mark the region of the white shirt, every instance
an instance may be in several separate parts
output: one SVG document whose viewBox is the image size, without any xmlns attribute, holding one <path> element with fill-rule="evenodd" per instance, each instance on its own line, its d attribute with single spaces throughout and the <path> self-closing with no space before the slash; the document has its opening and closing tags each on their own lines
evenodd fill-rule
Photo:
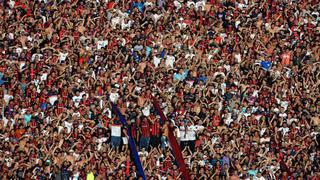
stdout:
<svg viewBox="0 0 320 180">
<path fill-rule="evenodd" d="M 121 45 L 124 46 L 126 45 L 126 40 L 127 39 L 123 38 L 118 39 L 121 41 Z"/>
<path fill-rule="evenodd" d="M 200 9 L 203 11 L 205 11 L 205 6 L 206 2 L 207 1 L 204 0 L 196 2 L 196 8 L 197 10 Z"/>
<path fill-rule="evenodd" d="M 231 122 L 233 122 L 232 115 L 231 113 L 228 113 L 228 116 L 226 120 L 226 124 L 229 125 L 230 125 Z"/>
<path fill-rule="evenodd" d="M 149 6 L 153 7 L 155 5 L 151 2 L 147 2 L 149 1 L 145 2 L 145 6 Z"/>
<path fill-rule="evenodd" d="M 202 131 L 205 127 L 201 125 L 196 125 L 194 126 L 196 131 Z"/>
<path fill-rule="evenodd" d="M 121 22 L 121 28 L 124 29 L 130 29 L 132 22 L 131 20 L 127 21 L 127 22 L 126 24 L 124 18 Z"/>
<path fill-rule="evenodd" d="M 175 0 L 174 3 L 174 5 L 178 11 L 181 7 L 182 7 L 181 2 L 180 2 L 177 0 Z"/>
<path fill-rule="evenodd" d="M 11 121 L 11 125 L 12 127 L 15 123 L 14 119 L 8 119 L 5 117 L 2 118 L 4 122 L 4 127 L 7 127 L 8 122 Z"/>
<path fill-rule="evenodd" d="M 12 98 L 13 100 L 13 96 L 8 94 L 6 94 L 4 95 L 4 99 L 6 103 L 7 105 Z"/>
<path fill-rule="evenodd" d="M 251 94 L 253 95 L 251 96 L 258 97 L 259 90 L 258 92 L 258 90 L 254 90 L 253 94 Z"/>
<path fill-rule="evenodd" d="M 150 114 L 150 105 L 148 105 L 142 109 L 142 112 L 144 116 L 148 117 Z"/>
<path fill-rule="evenodd" d="M 241 61 L 241 54 L 239 53 L 237 54 L 235 54 L 235 58 L 239 64 Z"/>
<path fill-rule="evenodd" d="M 71 116 L 76 116 L 80 118 L 81 116 L 80 112 L 75 112 L 71 114 L 73 115 Z M 80 125 L 79 124 L 79 126 L 80 126 Z"/>
<path fill-rule="evenodd" d="M 248 5 L 241 3 L 236 3 L 236 5 L 239 9 L 243 10 L 241 9 L 248 7 Z"/>
<path fill-rule="evenodd" d="M 72 100 L 73 100 L 75 106 L 78 107 L 80 102 L 82 98 L 81 96 L 73 96 Z"/>
<path fill-rule="evenodd" d="M 111 24 L 112 22 L 112 27 L 115 28 L 118 23 L 119 25 L 120 21 L 120 17 L 114 17 L 113 19 L 112 17 Z"/>
<path fill-rule="evenodd" d="M 46 81 L 47 79 L 47 77 L 48 73 L 43 73 L 41 77 L 40 78 L 41 81 Z"/>
<path fill-rule="evenodd" d="M 221 86 L 222 95 L 226 94 L 225 93 L 226 87 L 226 83 L 222 83 Z"/>
<path fill-rule="evenodd" d="M 117 93 L 110 93 L 110 100 L 114 103 L 118 100 L 119 96 L 119 94 Z"/>
<path fill-rule="evenodd" d="M 14 0 L 10 0 L 9 5 L 11 9 L 14 7 L 15 1 Z"/>
<path fill-rule="evenodd" d="M 185 127 L 184 126 L 180 126 L 179 131 L 180 141 L 188 141 L 185 131 Z"/>
<path fill-rule="evenodd" d="M 217 143 L 220 139 L 220 137 L 214 137 L 216 136 L 212 137 L 211 142 L 212 140 L 212 144 L 213 144 Z"/>
<path fill-rule="evenodd" d="M 187 127 L 187 135 L 186 133 L 187 138 L 189 141 L 193 141 L 196 140 L 196 127 L 192 125 L 192 126 Z"/>
<path fill-rule="evenodd" d="M 49 99 L 50 104 L 53 105 L 54 105 L 55 101 L 59 98 L 55 95 L 54 96 L 50 96 Z"/>
<path fill-rule="evenodd" d="M 235 22 L 235 27 L 238 28 L 239 26 L 240 23 L 241 25 L 241 21 L 239 20 Z"/>
<path fill-rule="evenodd" d="M 262 128 L 260 132 L 260 136 L 264 136 L 263 135 L 267 128 Z"/>
<path fill-rule="evenodd" d="M 121 125 L 111 125 L 111 136 L 120 137 L 121 137 Z"/>
<path fill-rule="evenodd" d="M 142 152 L 141 150 L 139 153 L 138 151 L 138 155 L 143 159 L 141 160 L 146 160 L 147 156 L 148 156 L 148 152 L 146 151 Z"/>
<path fill-rule="evenodd" d="M 270 142 L 270 137 L 266 137 L 268 138 L 262 138 L 260 139 L 260 143 L 269 142 Z"/>
<path fill-rule="evenodd" d="M 294 118 L 290 118 L 292 119 L 289 119 L 288 123 L 291 124 L 293 122 L 298 122 L 298 119 Z"/>
<path fill-rule="evenodd" d="M 97 149 L 100 150 L 102 146 L 102 142 L 103 143 L 107 141 L 107 138 L 103 137 L 105 138 L 100 138 L 95 141 L 98 143 Z"/>
<path fill-rule="evenodd" d="M 110 109 L 108 108 L 106 109 L 104 109 L 103 113 L 106 113 L 108 118 L 112 118 L 112 113 Z"/>
<path fill-rule="evenodd" d="M 196 3 L 195 3 L 192 1 L 188 1 L 187 4 L 188 8 L 191 8 L 192 4 L 193 6 L 197 11 L 200 7 L 201 10 L 204 10 L 205 4 L 205 2 L 203 1 L 199 1 Z"/>
<path fill-rule="evenodd" d="M 174 68 L 175 57 L 170 55 L 167 55 L 166 61 L 165 62 L 166 66 L 168 66 L 172 68 Z"/>
<path fill-rule="evenodd" d="M 158 20 L 159 20 L 162 15 L 154 14 L 153 17 L 156 23 Z"/>
<path fill-rule="evenodd" d="M 51 121 L 54 119 L 52 117 L 48 116 L 47 115 L 46 119 L 45 119 L 47 124 L 51 124 Z"/>
<path fill-rule="evenodd" d="M 180 135 L 181 137 L 180 133 L 180 129 L 178 128 L 176 128 L 174 129 L 177 139 L 180 139 Z"/>
<path fill-rule="evenodd" d="M 283 136 L 287 135 L 285 134 L 287 133 L 291 130 L 287 127 L 288 128 L 281 127 L 281 129 L 280 127 L 278 131 L 282 131 Z"/>
<path fill-rule="evenodd" d="M 59 62 L 62 63 L 62 61 L 65 61 L 68 55 L 68 53 L 64 53 L 60 52 L 59 55 L 60 55 L 59 58 Z"/>
<path fill-rule="evenodd" d="M 283 112 L 284 113 L 280 113 L 279 116 L 285 118 L 283 117 L 287 117 L 287 114 Z"/>
<path fill-rule="evenodd" d="M 227 36 L 226 33 L 220 33 L 220 36 L 222 39 L 223 42 L 224 40 Z"/>
<path fill-rule="evenodd" d="M 286 111 L 289 103 L 288 102 L 288 101 L 280 101 L 280 103 L 281 107 L 283 107 Z"/>
<path fill-rule="evenodd" d="M 177 23 L 180 29 L 185 29 L 187 26 L 187 24 L 183 22 L 181 23 Z"/>
<path fill-rule="evenodd" d="M 34 61 L 36 56 L 38 56 L 40 58 L 44 55 L 40 54 L 35 53 L 35 54 L 32 55 L 31 59 L 32 63 Z"/>
<path fill-rule="evenodd" d="M 18 47 L 17 49 L 16 47 L 16 53 L 18 53 L 19 57 L 21 52 L 22 52 L 22 48 Z"/>
<path fill-rule="evenodd" d="M 194 57 L 196 55 L 194 54 L 189 53 L 185 55 L 185 58 L 190 58 L 190 59 Z"/>
<path fill-rule="evenodd" d="M 72 179 L 73 180 L 78 180 L 80 175 L 80 172 L 77 172 L 73 174 Z"/>
<path fill-rule="evenodd" d="M 230 65 L 224 65 L 224 67 L 229 73 L 230 69 Z"/>
<path fill-rule="evenodd" d="M 73 124 L 66 121 L 65 120 L 64 125 L 67 129 L 67 132 L 70 133 L 73 126 Z"/>
<path fill-rule="evenodd" d="M 161 58 L 159 58 L 155 56 L 154 55 L 153 62 L 156 68 L 157 67 L 158 67 L 161 61 Z"/>
<path fill-rule="evenodd" d="M 108 45 L 108 40 L 101 40 L 97 42 L 97 49 L 99 50 L 104 47 Z"/>
</svg>

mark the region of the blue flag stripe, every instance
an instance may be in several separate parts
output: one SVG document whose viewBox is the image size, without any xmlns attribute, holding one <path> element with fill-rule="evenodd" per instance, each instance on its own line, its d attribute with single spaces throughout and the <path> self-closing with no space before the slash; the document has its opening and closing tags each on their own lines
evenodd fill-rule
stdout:
<svg viewBox="0 0 320 180">
<path fill-rule="evenodd" d="M 129 146 L 131 150 L 134 160 L 135 164 L 137 167 L 138 171 L 138 175 L 142 177 L 144 179 L 142 180 L 146 180 L 146 177 L 140 160 L 139 157 L 136 147 L 136 145 L 132 136 L 131 131 L 131 127 L 129 126 L 128 125 L 124 115 L 122 114 L 117 106 L 111 102 L 110 102 L 112 106 L 113 111 L 118 115 L 120 120 L 122 124 L 128 128 L 128 132 L 129 140 L 128 138 L 129 144 Z"/>
</svg>

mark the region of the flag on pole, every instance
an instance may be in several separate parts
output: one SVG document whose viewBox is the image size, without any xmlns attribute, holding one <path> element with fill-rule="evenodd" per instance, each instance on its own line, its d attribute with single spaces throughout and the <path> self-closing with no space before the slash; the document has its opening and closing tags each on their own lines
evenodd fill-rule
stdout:
<svg viewBox="0 0 320 180">
<path fill-rule="evenodd" d="M 263 69 L 267 71 L 271 68 L 272 62 L 268 61 L 262 61 L 261 60 L 260 65 Z"/>
<path fill-rule="evenodd" d="M 117 106 L 111 102 L 110 102 L 112 106 L 113 111 L 117 114 L 120 120 L 123 125 L 124 126 L 128 127 L 128 133 L 129 139 L 128 137 L 129 145 L 130 149 L 132 154 L 134 158 L 135 165 L 137 166 L 138 174 L 137 172 L 138 176 L 139 176 L 143 178 L 143 180 L 146 180 L 146 176 L 145 176 L 143 168 L 137 151 L 135 142 L 132 136 L 131 131 L 131 127 L 129 126 L 128 125 L 124 115 L 122 114 Z"/>
<path fill-rule="evenodd" d="M 188 180 L 190 180 L 190 176 L 186 165 L 183 158 L 179 145 L 173 133 L 174 130 L 173 129 L 169 129 L 169 137 L 168 137 L 170 144 L 172 148 L 172 151 L 175 157 L 178 164 L 180 170 L 183 176 L 183 179 Z M 161 121 L 162 124 L 167 121 L 167 119 L 164 114 L 155 98 L 153 98 L 153 104 L 160 117 Z"/>
</svg>

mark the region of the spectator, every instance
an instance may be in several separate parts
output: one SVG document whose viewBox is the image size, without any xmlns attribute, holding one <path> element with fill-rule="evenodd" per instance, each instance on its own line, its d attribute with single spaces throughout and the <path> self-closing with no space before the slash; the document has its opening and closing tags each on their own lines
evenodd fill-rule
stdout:
<svg viewBox="0 0 320 180">
<path fill-rule="evenodd" d="M 143 118 L 141 126 L 141 133 L 140 144 L 140 148 L 143 149 L 147 150 L 149 149 L 150 137 L 150 130 L 151 128 L 147 118 Z"/>
</svg>

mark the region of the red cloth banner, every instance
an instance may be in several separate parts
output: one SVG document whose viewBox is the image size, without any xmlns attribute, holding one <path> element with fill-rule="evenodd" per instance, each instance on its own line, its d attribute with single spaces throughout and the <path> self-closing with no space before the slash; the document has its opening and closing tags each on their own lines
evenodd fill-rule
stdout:
<svg viewBox="0 0 320 180">
<path fill-rule="evenodd" d="M 190 180 L 190 177 L 189 172 L 183 158 L 179 145 L 173 133 L 174 131 L 173 129 L 169 129 L 169 137 L 168 137 L 170 145 L 171 145 L 172 149 L 172 151 L 175 157 L 184 180 Z M 160 117 L 161 121 L 162 124 L 167 121 L 167 119 L 160 107 L 158 102 L 157 102 L 155 98 L 153 98 L 153 104 Z M 171 126 L 170 128 L 172 128 Z"/>
</svg>

